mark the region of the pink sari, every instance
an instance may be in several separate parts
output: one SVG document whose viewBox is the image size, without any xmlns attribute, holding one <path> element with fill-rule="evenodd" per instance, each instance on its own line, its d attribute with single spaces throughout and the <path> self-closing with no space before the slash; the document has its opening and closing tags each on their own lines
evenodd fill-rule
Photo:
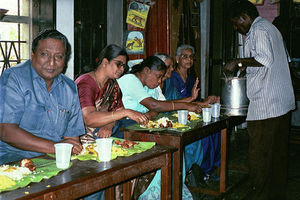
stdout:
<svg viewBox="0 0 300 200">
<path fill-rule="evenodd" d="M 123 107 L 122 100 L 122 94 L 118 84 L 116 80 L 110 79 L 106 82 L 102 89 L 93 78 L 89 74 L 85 74 L 77 78 L 75 82 L 77 83 L 78 91 L 81 107 L 82 108 L 89 106 L 95 106 L 97 111 L 101 111 L 106 112 L 114 111 Z M 82 143 L 90 143 L 95 141 L 94 136 L 96 128 L 85 126 L 86 133 L 80 138 Z"/>
</svg>

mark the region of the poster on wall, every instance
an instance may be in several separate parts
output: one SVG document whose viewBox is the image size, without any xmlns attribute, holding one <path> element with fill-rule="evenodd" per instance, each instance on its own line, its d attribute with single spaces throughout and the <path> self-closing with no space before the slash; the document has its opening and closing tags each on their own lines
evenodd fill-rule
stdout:
<svg viewBox="0 0 300 200">
<path fill-rule="evenodd" d="M 142 62 L 144 60 L 142 59 L 137 59 L 133 60 L 129 60 L 128 63 L 129 70 L 128 71 L 130 72 L 133 66 Z"/>
<path fill-rule="evenodd" d="M 131 1 L 129 5 L 127 14 L 126 23 L 127 23 L 140 28 L 145 28 L 150 6 L 144 3 L 140 3 L 136 1 Z"/>
<path fill-rule="evenodd" d="M 126 50 L 127 54 L 144 54 L 144 32 L 140 31 L 125 31 L 124 36 L 124 47 Z"/>
<path fill-rule="evenodd" d="M 251 2 L 256 5 L 263 5 L 264 1 L 262 0 L 248 0 Z"/>
</svg>

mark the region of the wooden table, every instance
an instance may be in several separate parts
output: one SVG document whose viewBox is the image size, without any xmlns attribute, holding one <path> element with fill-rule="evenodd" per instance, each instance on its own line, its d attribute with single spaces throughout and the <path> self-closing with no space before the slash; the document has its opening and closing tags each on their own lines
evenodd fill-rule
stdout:
<svg viewBox="0 0 300 200">
<path fill-rule="evenodd" d="M 30 188 L 26 187 L 7 192 L 0 193 L 0 200 L 13 199 L 75 199 L 100 190 L 105 189 L 105 195 L 106 199 L 114 199 L 114 190 L 116 184 L 123 183 L 123 187 L 124 199 L 130 199 L 130 180 L 146 173 L 161 169 L 161 199 L 171 199 L 171 167 L 172 153 L 177 149 L 170 147 L 165 147 L 160 145 L 156 145 L 152 148 L 144 152 L 127 157 L 120 157 L 111 161 L 107 162 L 85 161 L 73 160 L 70 168 L 61 172 L 56 176 L 49 179 L 45 179 L 38 183 L 31 183 Z M 43 156 L 43 158 L 52 159 L 48 156 Z M 28 195 L 24 194 L 29 191 Z M 49 185 L 52 187 L 47 187 Z"/>
<path fill-rule="evenodd" d="M 199 192 L 201 192 L 213 195 L 219 195 L 226 192 L 227 158 L 227 130 L 233 126 L 240 124 L 245 121 L 245 117 L 234 117 L 222 116 L 218 119 L 214 119 L 209 123 L 199 122 L 196 127 L 191 130 L 184 132 L 173 132 L 169 131 L 157 132 L 145 132 L 135 131 L 128 129 L 124 129 L 124 138 L 129 140 L 144 141 L 154 141 L 158 144 L 175 147 L 178 149 L 174 154 L 173 159 L 173 182 L 174 186 L 173 193 L 173 199 L 177 200 L 182 198 L 182 164 L 184 147 L 198 140 L 215 133 L 221 131 L 221 155 L 220 178 L 220 186 L 219 191 L 214 191 L 206 189 L 198 189 Z"/>
</svg>

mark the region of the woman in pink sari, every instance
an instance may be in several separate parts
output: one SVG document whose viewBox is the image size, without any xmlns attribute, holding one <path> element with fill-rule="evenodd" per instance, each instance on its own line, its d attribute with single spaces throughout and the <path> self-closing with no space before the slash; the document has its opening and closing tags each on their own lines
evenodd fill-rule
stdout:
<svg viewBox="0 0 300 200">
<path fill-rule="evenodd" d="M 116 79 L 123 75 L 123 74 L 127 69 L 128 56 L 125 50 L 117 45 L 111 44 L 104 48 L 99 55 L 97 65 L 90 71 L 78 77 L 75 81 L 78 87 L 78 92 L 86 131 L 85 135 L 81 137 L 81 142 L 85 143 L 88 142 L 92 142 L 98 137 L 111 137 L 116 121 L 127 117 L 128 118 L 145 125 L 148 121 L 147 117 L 143 114 L 129 109 L 124 109 L 121 99 L 122 94 Z M 114 135 L 112 136 L 118 137 L 118 135 Z"/>
</svg>

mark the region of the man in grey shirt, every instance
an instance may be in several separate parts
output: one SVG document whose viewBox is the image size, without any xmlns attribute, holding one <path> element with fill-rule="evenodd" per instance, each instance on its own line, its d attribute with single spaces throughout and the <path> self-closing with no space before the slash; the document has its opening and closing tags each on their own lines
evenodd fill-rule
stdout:
<svg viewBox="0 0 300 200">
<path fill-rule="evenodd" d="M 250 140 L 249 149 L 249 173 L 253 186 L 253 199 L 259 200 L 278 199 L 282 200 L 285 199 L 285 187 L 287 179 L 287 154 L 288 138 L 290 119 L 290 111 L 295 108 L 295 102 L 288 62 L 288 58 L 282 37 L 277 28 L 265 19 L 259 16 L 257 9 L 253 4 L 246 0 L 238 0 L 233 3 L 230 9 L 231 13 L 230 17 L 235 30 L 246 36 L 244 54 L 246 58 L 232 60 L 225 65 L 224 71 L 236 72 L 239 68 L 246 71 L 247 81 L 247 95 L 250 100 L 247 117 L 247 123 Z"/>
</svg>

